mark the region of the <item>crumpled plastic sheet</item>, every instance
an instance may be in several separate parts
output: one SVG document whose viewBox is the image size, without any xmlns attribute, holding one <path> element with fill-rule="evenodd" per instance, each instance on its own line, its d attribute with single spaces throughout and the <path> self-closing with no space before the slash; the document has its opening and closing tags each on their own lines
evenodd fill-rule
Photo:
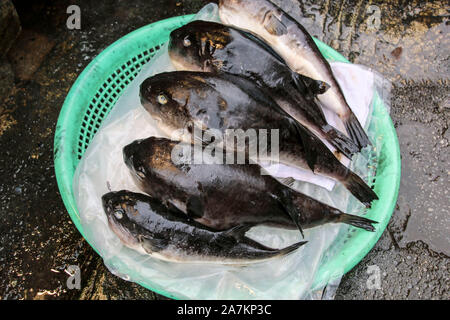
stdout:
<svg viewBox="0 0 450 320">
<path fill-rule="evenodd" d="M 147 78 L 158 73 L 174 70 L 167 53 L 166 44 L 149 63 L 145 65 L 135 80 L 130 84 L 103 123 L 78 166 L 74 178 L 73 188 L 82 225 L 86 238 L 99 252 L 109 270 L 121 278 L 138 283 L 168 296 L 187 299 L 310 299 L 333 298 L 340 279 L 333 279 L 333 290 L 313 287 L 317 271 L 333 252 L 328 250 L 338 234 L 347 229 L 346 225 L 330 224 L 305 230 L 305 239 L 310 242 L 287 257 L 240 267 L 210 263 L 196 264 L 169 263 L 139 253 L 123 245 L 118 238 L 109 228 L 100 197 L 109 192 L 108 185 L 112 191 L 126 190 L 141 192 L 134 183 L 123 161 L 122 148 L 135 140 L 156 136 L 165 136 L 156 128 L 156 123 L 140 104 L 139 86 Z M 341 63 L 331 63 L 332 67 L 356 115 L 369 128 L 369 124 L 378 120 L 372 116 L 373 97 L 376 91 L 389 109 L 389 83 L 373 71 L 361 66 Z M 295 189 L 348 213 L 360 215 L 364 214 L 364 207 L 341 185 L 327 179 L 318 177 L 310 173 L 283 166 L 268 168 L 272 173 L 281 177 L 292 176 L 299 180 L 294 185 Z M 247 236 L 275 248 L 285 247 L 300 240 L 300 232 L 261 226 L 248 231 Z M 375 176 L 375 168 L 371 164 L 377 157 L 382 143 L 373 128 L 367 132 L 374 145 L 372 149 L 367 148 L 353 159 L 351 167 L 356 173 L 367 179 Z M 197 15 L 196 19 L 218 21 L 216 5 L 208 5 Z M 326 113 L 329 121 L 339 127 L 343 125 L 333 114 Z"/>
</svg>

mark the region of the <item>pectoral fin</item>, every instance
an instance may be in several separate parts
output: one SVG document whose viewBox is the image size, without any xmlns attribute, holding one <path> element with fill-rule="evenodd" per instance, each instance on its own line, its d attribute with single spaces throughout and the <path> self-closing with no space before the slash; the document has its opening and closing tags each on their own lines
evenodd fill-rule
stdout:
<svg viewBox="0 0 450 320">
<path fill-rule="evenodd" d="M 233 246 L 237 243 L 241 241 L 242 241 L 245 236 L 246 232 L 247 232 L 256 224 L 243 224 L 238 226 L 237 226 L 225 231 L 221 232 L 219 232 L 215 238 L 213 240 L 215 243 L 225 248 Z"/>
<path fill-rule="evenodd" d="M 228 230 L 223 232 L 223 235 L 227 237 L 232 237 L 237 241 L 243 240 L 241 239 L 245 237 L 246 232 L 248 232 L 251 228 L 255 226 L 255 224 L 243 224 L 232 228 Z"/>
<path fill-rule="evenodd" d="M 166 239 L 160 239 L 152 238 L 144 236 L 140 236 L 139 239 L 143 249 L 149 254 L 156 252 L 158 252 L 164 250 L 168 245 L 168 240 Z"/>
</svg>

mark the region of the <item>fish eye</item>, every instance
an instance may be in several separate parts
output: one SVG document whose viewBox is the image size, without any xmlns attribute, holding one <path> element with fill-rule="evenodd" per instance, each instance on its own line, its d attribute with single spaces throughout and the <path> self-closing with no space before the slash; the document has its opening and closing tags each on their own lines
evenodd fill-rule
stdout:
<svg viewBox="0 0 450 320">
<path fill-rule="evenodd" d="M 189 40 L 189 36 L 188 36 L 184 38 L 183 43 L 185 47 L 188 47 L 192 45 L 192 43 L 190 39 Z"/>
<path fill-rule="evenodd" d="M 164 105 L 168 103 L 168 99 L 167 98 L 164 94 L 160 94 L 159 96 L 158 94 L 157 100 L 159 104 Z"/>
<path fill-rule="evenodd" d="M 121 209 L 116 209 L 114 212 L 114 216 L 119 220 L 121 220 L 123 217 L 124 211 Z"/>
</svg>

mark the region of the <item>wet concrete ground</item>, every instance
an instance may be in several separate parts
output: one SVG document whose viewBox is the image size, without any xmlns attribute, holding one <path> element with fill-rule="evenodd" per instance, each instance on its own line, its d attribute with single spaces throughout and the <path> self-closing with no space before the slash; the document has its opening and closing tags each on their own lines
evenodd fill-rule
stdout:
<svg viewBox="0 0 450 320">
<path fill-rule="evenodd" d="M 195 12 L 209 1 L 109 1 L 108 5 L 94 1 L 48 1 L 29 3 L 15 1 L 22 21 L 23 32 L 8 58 L 0 62 L 0 196 L 0 299 L 55 299 L 153 299 L 161 297 L 147 290 L 119 279 L 106 270 L 101 260 L 81 237 L 65 211 L 56 184 L 53 165 L 53 136 L 58 115 L 68 91 L 78 75 L 91 60 L 112 42 L 143 25 L 172 16 Z M 374 68 L 393 82 L 392 97 L 392 114 L 401 144 L 403 171 L 399 201 L 388 228 L 377 245 L 362 262 L 343 278 L 336 299 L 449 299 L 449 218 L 448 119 L 450 104 L 448 51 L 450 47 L 448 35 L 449 6 L 443 1 L 364 1 L 360 0 L 314 1 L 277 0 L 279 4 L 302 22 L 313 35 L 331 45 L 353 61 Z M 81 30 L 70 31 L 66 27 L 66 8 L 71 4 L 78 4 L 82 11 Z M 66 284 L 68 276 L 65 272 L 69 265 L 80 265 L 82 281 L 81 290 L 68 290 Z M 381 289 L 367 289 L 368 266 L 378 265 L 382 274 Z"/>
</svg>

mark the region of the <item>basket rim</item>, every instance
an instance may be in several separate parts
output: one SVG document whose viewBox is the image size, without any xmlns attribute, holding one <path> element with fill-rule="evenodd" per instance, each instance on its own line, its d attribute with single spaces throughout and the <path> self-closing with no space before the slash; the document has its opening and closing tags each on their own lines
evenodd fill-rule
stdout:
<svg viewBox="0 0 450 320">
<path fill-rule="evenodd" d="M 79 75 L 69 91 L 64 102 L 59 114 L 55 130 L 54 141 L 54 165 L 56 180 L 61 197 L 71 219 L 83 238 L 100 257 L 101 256 L 96 247 L 85 237 L 83 227 L 82 227 L 72 187 L 73 179 L 71 172 L 77 166 L 75 163 L 76 152 L 73 151 L 73 147 L 76 143 L 77 135 L 73 135 L 67 134 L 67 127 L 73 127 L 72 114 L 77 113 L 80 108 L 89 104 L 89 102 L 83 104 L 78 100 L 83 96 L 81 88 L 85 79 L 98 72 L 97 65 L 116 54 L 117 50 L 121 50 L 126 43 L 136 38 L 145 33 L 150 32 L 152 28 L 162 26 L 171 26 L 175 23 L 181 20 L 188 21 L 196 15 L 194 14 L 173 17 L 158 21 L 142 27 L 118 39 L 106 48 L 91 61 Z M 149 288 L 143 285 L 146 288 L 159 294 L 174 299 L 178 299 L 171 294 L 154 288 Z"/>
<path fill-rule="evenodd" d="M 77 129 L 72 120 L 72 115 L 80 111 L 85 105 L 80 100 L 80 95 L 84 82 L 93 74 L 98 72 L 96 67 L 105 59 L 110 58 L 123 48 L 127 42 L 137 38 L 142 34 L 150 32 L 153 27 L 167 26 L 169 27 L 175 23 L 187 22 L 196 15 L 192 14 L 161 20 L 140 28 L 119 39 L 102 51 L 82 72 L 72 86 L 65 100 L 59 115 L 55 131 L 54 146 L 54 164 L 57 183 L 64 204 L 73 222 L 83 237 L 95 251 L 100 255 L 96 248 L 85 238 L 83 228 L 81 224 L 72 187 L 74 169 L 77 161 L 73 151 L 73 146 L 76 146 L 77 135 L 70 134 L 70 130 Z M 385 108 L 379 108 L 384 121 L 383 128 L 385 136 L 389 143 L 385 143 L 387 149 L 383 154 L 385 159 L 389 160 L 388 166 L 394 173 L 386 184 L 389 190 L 383 190 L 383 201 L 377 201 L 367 215 L 370 219 L 370 212 L 383 210 L 385 214 L 383 221 L 377 225 L 377 231 L 373 233 L 359 233 L 349 241 L 350 245 L 346 244 L 346 257 L 334 258 L 326 267 L 322 266 L 318 272 L 313 287 L 317 288 L 326 285 L 327 281 L 337 278 L 345 274 L 355 267 L 368 253 L 375 245 L 385 230 L 394 210 L 397 200 L 400 186 L 401 166 L 399 141 L 391 118 Z M 335 61 L 350 63 L 345 57 L 318 39 L 314 39 L 320 50 L 324 51 Z M 177 299 L 177 297 L 169 293 L 142 285 L 146 288 L 166 297 Z M 337 265 L 341 259 L 345 259 L 345 266 Z M 383 106 L 382 100 L 377 97 L 379 103 Z M 337 272 L 329 272 L 334 268 Z"/>
</svg>

